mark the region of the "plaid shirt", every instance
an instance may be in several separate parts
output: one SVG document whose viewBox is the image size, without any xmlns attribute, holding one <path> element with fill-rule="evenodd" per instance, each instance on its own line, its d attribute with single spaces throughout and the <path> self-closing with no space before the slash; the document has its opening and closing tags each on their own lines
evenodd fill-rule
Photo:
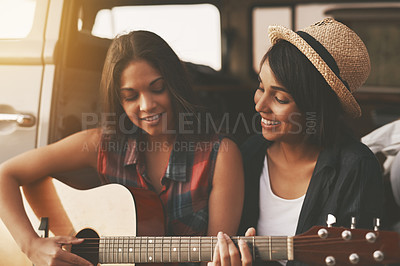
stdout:
<svg viewBox="0 0 400 266">
<path fill-rule="evenodd" d="M 159 195 L 165 211 L 167 226 L 167 235 L 206 235 L 208 226 L 208 200 L 211 189 L 215 163 L 220 144 L 221 138 L 216 137 L 211 142 L 183 142 L 176 141 L 170 156 L 168 165 L 165 173 L 161 180 L 162 188 Z M 99 150 L 98 163 L 98 170 L 103 183 L 117 183 L 127 186 L 154 190 L 149 178 L 147 177 L 145 165 L 141 151 L 144 149 L 155 149 L 158 147 L 148 147 L 146 143 L 137 141 L 133 138 L 127 138 L 118 142 L 106 141 L 104 136 Z M 162 148 L 161 144 L 158 148 Z"/>
</svg>

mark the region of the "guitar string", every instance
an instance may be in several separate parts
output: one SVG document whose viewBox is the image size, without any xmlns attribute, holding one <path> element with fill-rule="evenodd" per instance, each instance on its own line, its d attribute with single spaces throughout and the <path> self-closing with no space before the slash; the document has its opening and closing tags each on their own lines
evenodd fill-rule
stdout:
<svg viewBox="0 0 400 266">
<path fill-rule="evenodd" d="M 135 249 L 133 253 L 133 260 L 129 260 L 129 254 L 127 258 L 122 259 L 128 262 L 142 263 L 146 261 L 141 257 L 139 252 Z M 297 247 L 303 247 L 302 253 L 303 252 L 313 252 L 319 254 L 323 254 L 324 252 L 323 250 L 319 251 L 311 250 L 307 250 L 303 248 L 305 247 L 309 247 L 311 242 L 318 243 L 321 241 L 307 241 L 309 242 L 301 241 L 307 244 L 305 245 L 294 245 Z M 257 245 L 259 253 L 266 252 L 269 250 L 269 245 Z M 191 262 L 190 258 L 178 258 L 177 261 L 176 258 L 171 261 L 170 259 L 169 262 Z M 286 245 L 280 246 L 274 245 L 274 249 L 279 252 L 283 250 L 283 251 L 287 250 Z M 335 239 L 329 239 L 332 240 L 337 240 L 335 241 L 330 241 L 329 245 L 343 243 L 343 241 L 340 237 Z M 96 251 L 91 251 L 86 250 L 79 252 L 82 254 L 100 254 Z M 199 257 L 213 250 L 209 246 L 203 249 L 205 253 L 199 254 Z M 360 256 L 368 256 L 371 252 L 365 251 L 358 252 Z M 158 256 L 164 254 L 159 252 L 161 249 L 156 247 L 154 253 Z M 167 262 L 159 259 L 155 256 L 154 257 L 154 262 Z M 352 241 L 352 243 L 356 242 L 360 242 L 365 241 L 361 239 Z M 181 248 L 181 252 L 185 253 L 188 249 Z M 212 258 L 212 256 L 203 258 L 206 261 Z M 114 249 L 108 252 L 109 253 L 116 253 Z M 139 260 L 134 259 L 139 255 Z M 116 262 L 115 260 L 111 260 L 110 263 Z M 103 253 L 106 253 L 103 249 Z M 256 258 L 260 256 L 256 256 Z M 318 240 L 318 238 L 315 239 Z M 201 261 L 203 260 L 198 260 Z"/>
<path fill-rule="evenodd" d="M 316 243 L 323 241 L 323 242 L 327 242 L 339 240 L 343 241 L 344 240 L 340 237 L 334 238 L 323 239 L 316 237 L 309 239 L 297 239 L 293 242 L 296 244 L 301 243 L 318 242 Z M 93 244 L 99 243 L 103 242 L 96 239 L 88 238 L 86 238 L 84 242 L 82 243 L 89 244 L 87 243 Z M 287 243 L 286 239 L 283 239 L 279 240 L 274 240 L 273 243 L 275 244 L 280 243 L 285 244 Z M 258 245 L 268 241 L 268 239 L 255 239 Z M 200 243 L 202 246 L 206 244 L 214 244 L 218 241 L 204 241 Z M 180 243 L 178 242 L 168 242 L 165 240 L 163 240 L 163 245 L 178 244 Z M 136 240 L 140 240 L 142 238 L 138 238 L 136 239 L 128 240 L 125 244 L 137 242 Z M 350 241 L 353 241 L 351 242 L 358 241 L 365 241 L 365 239 L 355 239 Z M 162 243 L 157 243 L 157 239 L 150 239 L 156 244 L 160 245 Z M 252 243 L 252 239 L 246 239 L 245 242 L 250 243 Z M 182 245 L 187 245 L 190 243 L 188 242 L 183 242 Z M 118 241 L 116 238 L 113 242 L 112 238 L 111 241 L 115 244 L 114 242 Z M 106 240 L 110 242 L 110 239 Z M 146 244 L 146 242 L 143 243 Z M 79 245 L 74 245 L 77 246 Z"/>
<path fill-rule="evenodd" d="M 343 241 L 341 237 L 322 239 L 316 236 L 308 238 L 303 238 L 295 239 L 294 242 L 295 244 L 302 243 L 306 243 L 315 241 L 320 242 L 322 241 L 325 242 L 340 240 Z M 83 238 L 85 244 L 89 243 L 93 244 L 94 243 L 100 243 L 104 238 L 99 239 L 97 238 Z M 273 242 L 275 244 L 283 243 L 281 244 L 286 245 L 287 241 L 287 237 L 280 239 L 274 239 Z M 256 243 L 257 241 L 257 246 L 262 243 L 268 241 L 268 238 L 255 238 Z M 212 239 L 212 241 L 201 241 L 201 245 L 210 244 L 215 244 L 217 241 L 217 239 Z M 178 240 L 174 241 L 174 240 L 168 242 L 168 240 L 163 240 L 163 245 L 178 244 Z M 139 237 L 135 237 L 137 238 L 127 239 L 128 243 L 133 243 L 145 238 Z M 253 238 L 240 238 L 248 243 L 252 243 Z M 190 241 L 188 238 L 188 242 L 182 240 L 182 244 L 185 245 L 189 244 L 189 242 L 197 238 L 192 238 Z M 161 239 L 153 238 L 149 238 L 156 243 L 154 244 L 161 244 L 156 242 L 161 241 Z M 118 241 L 118 238 L 112 239 L 114 238 L 108 238 L 107 241 L 115 242 Z M 235 242 L 238 239 L 231 239 Z M 365 239 L 358 239 L 362 241 L 365 241 Z M 351 240 L 352 242 L 358 240 Z"/>
<path fill-rule="evenodd" d="M 317 244 L 322 245 L 326 245 L 339 244 L 344 242 L 341 238 L 329 239 L 325 239 L 324 242 L 321 242 L 321 239 L 315 238 L 315 241 L 299 241 L 293 245 L 296 247 L 305 247 Z M 92 246 L 82 246 L 83 244 L 79 245 L 74 245 L 75 249 L 79 249 L 81 251 L 91 249 L 98 249 L 105 250 L 111 248 Z M 275 243 L 274 241 L 273 245 L 274 249 L 280 249 L 287 250 L 287 242 L 282 242 Z M 201 246 L 203 250 L 210 251 L 213 243 L 209 242 L 210 243 L 203 243 Z M 270 244 L 258 243 L 257 242 L 256 247 L 260 249 L 265 248 L 269 248 Z M 190 249 L 185 246 L 180 247 L 181 252 L 186 252 Z M 366 241 L 360 238 L 359 240 L 353 240 L 348 243 L 364 242 Z M 155 250 L 162 249 L 161 245 L 150 248 Z M 170 244 L 166 242 L 164 246 Z M 145 247 L 145 244 L 141 245 Z M 118 244 L 117 248 L 112 249 L 118 249 Z M 95 245 L 94 243 L 90 245 Z M 157 243 L 154 244 L 157 245 Z"/>
<path fill-rule="evenodd" d="M 105 238 L 85 238 L 85 243 L 79 245 L 74 245 L 74 248 L 81 254 L 117 253 L 115 248 L 111 250 L 109 248 L 105 247 L 101 240 L 110 241 L 113 246 L 120 239 L 117 237 L 107 237 Z M 339 237 L 324 239 L 314 236 L 297 236 L 293 244 L 294 248 L 303 248 L 302 252 L 308 251 L 304 249 L 316 244 L 321 245 L 331 245 L 343 243 L 343 239 Z M 200 240 L 202 252 L 199 252 L 199 259 L 201 255 L 212 253 L 214 249 L 213 246 L 217 241 L 217 237 L 210 237 L 203 240 L 202 237 L 182 237 L 181 239 L 183 243 L 179 248 L 180 252 L 186 252 L 191 253 L 189 248 L 186 246 L 193 240 Z M 156 258 L 155 254 L 162 257 L 164 253 L 163 251 L 163 247 L 178 244 L 178 239 L 164 240 L 164 237 L 150 237 L 151 240 L 154 240 L 154 247 L 152 247 L 155 262 L 165 262 Z M 240 238 L 245 240 L 248 244 L 254 239 L 256 239 L 256 247 L 258 248 L 258 252 L 261 253 L 270 249 L 270 244 L 264 242 L 269 238 L 263 237 L 240 237 Z M 287 250 L 287 237 L 274 239 L 273 248 L 278 252 Z M 125 237 L 127 246 L 131 244 L 135 245 L 136 241 L 144 239 L 143 237 Z M 365 242 L 365 239 L 355 239 L 348 243 L 352 243 Z M 368 255 L 369 251 L 360 251 L 358 255 Z M 188 259 L 178 259 L 177 262 L 191 261 L 188 254 Z M 137 249 L 134 249 L 133 255 L 134 259 L 140 252 L 138 253 Z M 309 250 L 309 252 L 319 253 L 323 253 L 324 251 Z M 140 255 L 138 260 L 132 260 L 135 262 L 143 262 L 143 261 Z M 240 239 L 237 237 L 231 237 L 234 241 Z M 144 242 L 140 247 L 147 245 Z M 129 254 L 127 253 L 128 259 L 129 261 Z M 161 239 L 162 243 L 158 243 Z M 205 258 L 211 258 L 213 256 Z"/>
<path fill-rule="evenodd" d="M 111 240 L 116 240 L 120 238 L 124 238 L 126 240 L 130 240 L 130 241 L 148 238 L 152 240 L 157 240 L 166 239 L 163 241 L 170 241 L 175 242 L 173 241 L 179 242 L 179 237 L 174 237 L 171 239 L 167 237 L 161 237 L 143 236 L 121 237 L 116 236 L 116 237 L 89 238 L 81 238 L 79 239 L 92 240 L 102 240 L 106 239 Z M 218 238 L 216 237 L 211 236 L 211 237 L 200 236 L 198 237 L 181 237 L 181 240 L 186 241 L 191 241 L 194 239 L 199 239 L 202 241 L 206 241 L 210 242 L 211 239 L 213 242 L 217 242 Z M 242 237 L 234 236 L 230 238 L 233 240 L 239 240 L 239 238 L 246 241 L 252 241 L 254 237 L 255 241 L 265 240 L 269 240 L 269 235 L 268 237 L 262 236 L 246 237 Z M 322 239 L 319 237 L 314 235 L 310 236 L 306 235 L 308 236 L 295 236 L 294 239 L 295 241 L 299 241 L 307 239 Z M 282 240 L 284 241 L 288 240 L 286 236 L 273 236 L 273 241 L 278 241 Z M 341 238 L 340 236 L 336 236 L 335 238 L 327 238 L 326 240 L 330 239 Z"/>
</svg>

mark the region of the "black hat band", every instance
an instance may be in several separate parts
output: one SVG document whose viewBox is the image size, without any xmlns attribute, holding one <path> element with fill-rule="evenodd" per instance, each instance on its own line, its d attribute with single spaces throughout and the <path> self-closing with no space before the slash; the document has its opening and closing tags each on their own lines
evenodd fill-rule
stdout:
<svg viewBox="0 0 400 266">
<path fill-rule="evenodd" d="M 338 66 L 335 60 L 330 53 L 326 50 L 324 46 L 313 37 L 307 33 L 302 31 L 297 31 L 296 33 L 312 47 L 319 55 L 335 74 L 342 82 L 350 92 L 350 89 L 347 82 L 342 79 L 340 75 L 340 71 Z"/>
</svg>

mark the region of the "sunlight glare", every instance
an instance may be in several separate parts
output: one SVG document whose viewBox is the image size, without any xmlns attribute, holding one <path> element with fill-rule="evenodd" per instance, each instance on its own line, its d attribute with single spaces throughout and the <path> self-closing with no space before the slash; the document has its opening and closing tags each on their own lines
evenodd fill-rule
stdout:
<svg viewBox="0 0 400 266">
<path fill-rule="evenodd" d="M 35 11 L 36 4 L 36 0 L 0 0 L 0 39 L 14 39 L 23 38 L 27 36 L 31 30 Z"/>
<path fill-rule="evenodd" d="M 92 32 L 93 35 L 105 38 L 112 38 L 119 34 L 127 33 L 132 30 L 147 30 L 155 32 L 168 42 L 182 60 L 210 66 L 216 70 L 221 70 L 221 26 L 219 10 L 213 5 L 209 4 L 198 4 L 194 5 L 171 5 L 149 6 L 134 6 L 116 7 L 111 10 L 102 10 L 98 12 Z"/>
</svg>

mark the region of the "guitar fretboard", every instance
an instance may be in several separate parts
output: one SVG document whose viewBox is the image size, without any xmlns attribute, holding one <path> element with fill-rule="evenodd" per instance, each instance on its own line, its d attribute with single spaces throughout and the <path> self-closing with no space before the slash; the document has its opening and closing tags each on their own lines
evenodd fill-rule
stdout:
<svg viewBox="0 0 400 266">
<path fill-rule="evenodd" d="M 212 261 L 215 247 L 217 241 L 217 237 L 105 237 L 97 240 L 99 248 L 99 262 L 104 264 L 129 263 L 150 263 L 189 262 Z M 282 260 L 293 259 L 293 239 L 290 237 L 265 237 L 258 236 L 254 237 L 232 237 L 233 242 L 237 244 L 238 239 L 243 239 L 249 246 L 254 259 L 267 260 Z"/>
</svg>

